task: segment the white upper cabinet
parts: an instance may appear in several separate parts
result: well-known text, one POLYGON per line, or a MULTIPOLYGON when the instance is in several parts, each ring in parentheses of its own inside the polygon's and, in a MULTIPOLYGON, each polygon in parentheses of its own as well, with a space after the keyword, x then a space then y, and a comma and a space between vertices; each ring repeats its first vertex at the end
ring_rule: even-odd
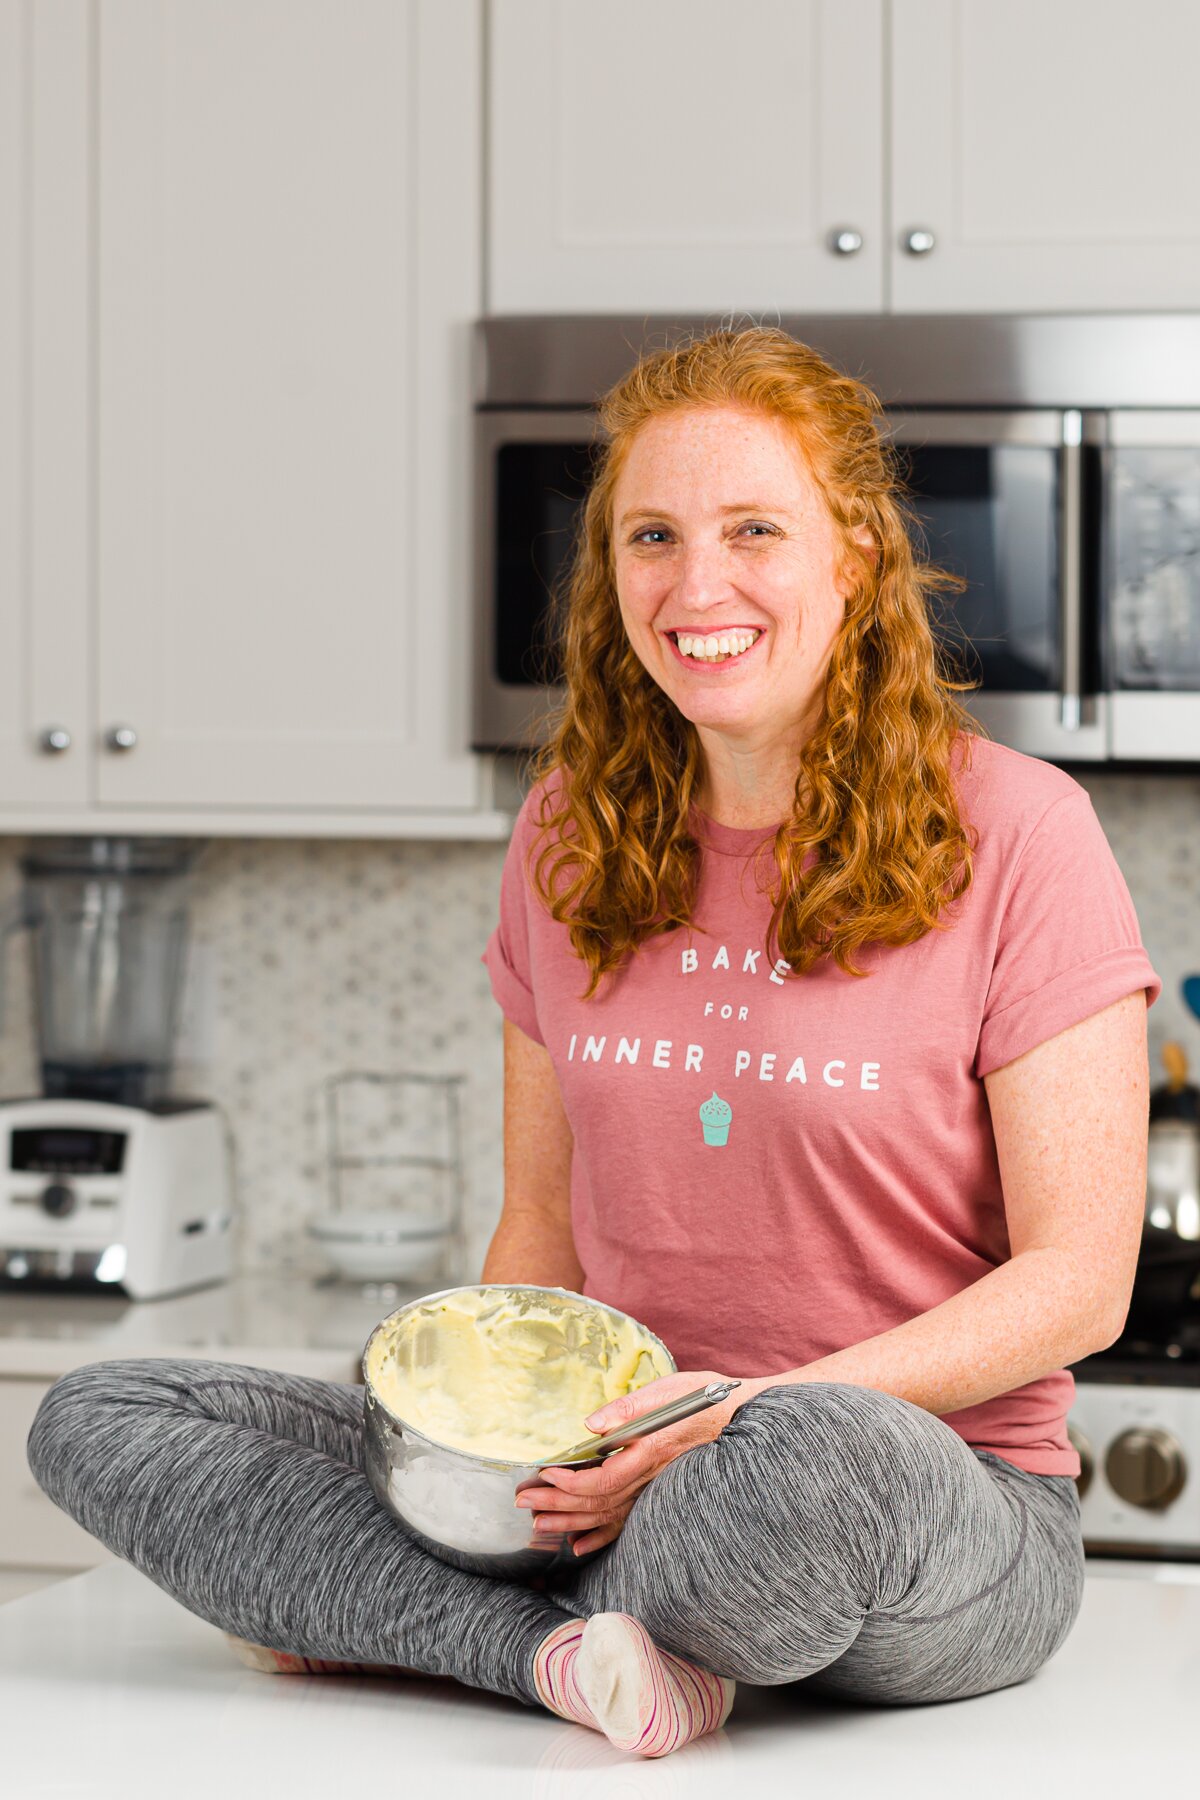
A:
POLYGON ((1195 75, 1200 64, 1200 7, 1192 0, 1141 0, 1099 5, 1093 0, 894 0, 891 52, 893 311, 1190 309, 1200 304, 1200 112, 1195 75), (933 238, 932 247, 914 254, 904 246, 914 230, 933 238))
POLYGON ((468 0, 0 0, 0 829, 192 829, 287 828, 409 834, 424 821, 437 836, 480 807, 481 763, 469 750, 471 332, 482 294, 482 4, 468 0))
POLYGON ((1179 0, 889 0, 864 0, 489 0, 488 312, 767 313, 1192 309, 1200 304, 1200 118, 1194 87, 1200 60, 1200 4, 1179 0))
POLYGON ((88 801, 90 763, 89 475, 88 354, 89 66, 85 0, 30 5, 24 0, 0 0, 0 808, 22 801, 47 815, 88 801))
POLYGON ((877 311, 883 303, 883 0, 624 0, 489 0, 489 313, 754 310, 877 311))
POLYGON ((479 307, 481 53, 478 6, 465 0, 100 0, 98 57, 98 801, 100 806, 376 808, 473 804, 479 769, 466 748, 469 551, 469 326, 479 307))

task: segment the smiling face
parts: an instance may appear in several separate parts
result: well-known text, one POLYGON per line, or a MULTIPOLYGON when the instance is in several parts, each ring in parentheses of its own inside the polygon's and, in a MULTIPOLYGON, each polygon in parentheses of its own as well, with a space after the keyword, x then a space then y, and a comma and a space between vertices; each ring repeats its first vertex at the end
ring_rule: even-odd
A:
MULTIPOLYGON (((842 570, 838 529, 789 429, 776 418, 734 407, 688 409, 650 420, 635 437, 614 489, 612 541, 619 606, 629 640, 648 673, 697 728, 707 754, 720 746, 753 754, 773 745, 799 749, 818 719, 830 654, 844 616, 853 576, 842 570)), ((860 541, 871 543, 870 533, 860 528, 860 541)))

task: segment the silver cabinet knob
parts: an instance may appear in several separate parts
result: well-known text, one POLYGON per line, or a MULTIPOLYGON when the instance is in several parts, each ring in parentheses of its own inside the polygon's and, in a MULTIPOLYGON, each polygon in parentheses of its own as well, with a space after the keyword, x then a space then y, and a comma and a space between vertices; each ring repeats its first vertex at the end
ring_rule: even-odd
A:
POLYGON ((132 726, 124 725, 117 725, 109 728, 104 739, 109 750, 125 752, 129 751, 136 747, 138 740, 138 733, 132 726))
POLYGON ((69 749, 72 741, 70 732, 66 728, 59 726, 48 726, 41 732, 38 741, 40 750, 45 754, 61 754, 69 749))
POLYGON ((935 249, 936 239, 934 232, 928 228, 913 228, 902 237, 903 248, 911 255, 924 255, 935 249))
POLYGON ((855 254, 863 247, 863 236, 857 229, 847 226, 833 228, 829 233, 827 239, 828 247, 833 253, 844 256, 855 254))

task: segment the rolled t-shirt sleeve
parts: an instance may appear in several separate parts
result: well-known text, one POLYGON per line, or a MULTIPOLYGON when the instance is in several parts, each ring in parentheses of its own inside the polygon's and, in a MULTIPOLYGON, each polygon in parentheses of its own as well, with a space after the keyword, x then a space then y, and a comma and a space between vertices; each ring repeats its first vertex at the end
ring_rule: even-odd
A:
POLYGON ((518 816, 502 870, 499 918, 481 958, 488 969, 493 995, 507 1018, 535 1042, 545 1043, 538 1021, 530 956, 529 906, 535 902, 525 865, 531 840, 528 799, 518 816))
POLYGON ((1126 995, 1144 989, 1150 1006, 1158 996, 1162 985, 1143 947, 1132 899, 1085 789, 1077 789, 1046 808, 1021 850, 1006 896, 980 1033, 974 1073, 981 1078, 1126 995))

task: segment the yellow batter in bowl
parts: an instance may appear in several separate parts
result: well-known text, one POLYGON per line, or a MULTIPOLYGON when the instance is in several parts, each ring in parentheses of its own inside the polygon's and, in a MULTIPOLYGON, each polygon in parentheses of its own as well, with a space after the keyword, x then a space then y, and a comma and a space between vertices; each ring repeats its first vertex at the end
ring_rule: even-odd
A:
POLYGON ((660 1341, 635 1321, 567 1291, 495 1285, 454 1290, 403 1309, 379 1328, 368 1345, 365 1368, 370 1387, 390 1413, 434 1442, 479 1457, 521 1464, 537 1463, 589 1436, 585 1418, 605 1403, 675 1371, 673 1361, 660 1341))

